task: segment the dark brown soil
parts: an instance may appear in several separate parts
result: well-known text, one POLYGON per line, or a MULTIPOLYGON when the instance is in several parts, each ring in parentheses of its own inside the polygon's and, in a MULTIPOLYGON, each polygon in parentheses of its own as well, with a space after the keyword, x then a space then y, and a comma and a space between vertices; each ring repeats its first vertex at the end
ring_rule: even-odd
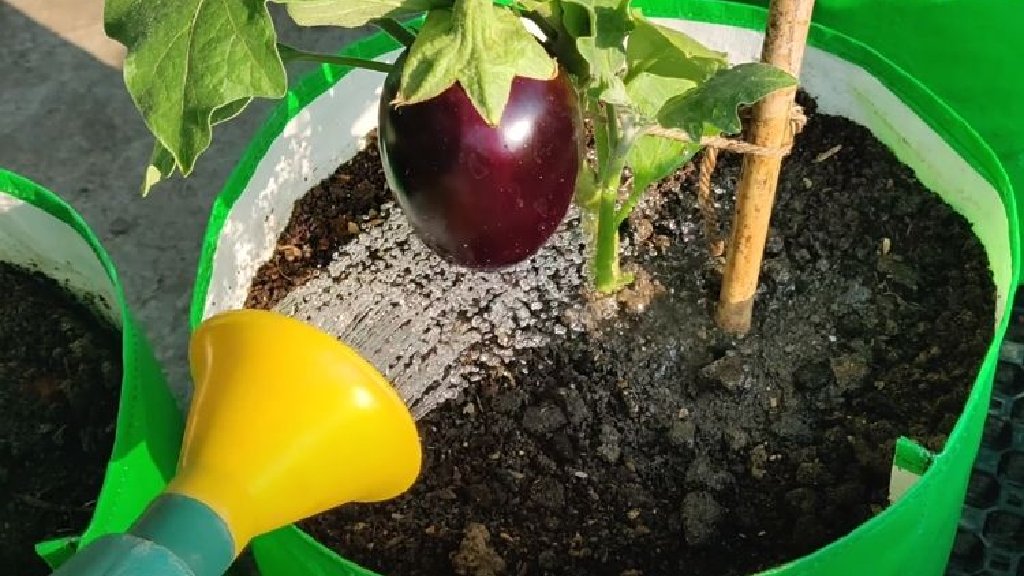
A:
POLYGON ((44 562, 36 556, 33 546, 42 539, 80 533, 90 519, 111 452, 121 379, 121 338, 118 330, 96 315, 52 280, 40 274, 0 263, 0 408, 0 565, 3 573, 30 576, 50 574, 44 562))
MULTIPOLYGON (((526 351, 420 421, 425 450, 423 474, 410 492, 388 503, 350 506, 304 521, 302 527, 344 556, 378 572, 394 576, 451 574, 744 575, 799 557, 843 535, 885 506, 894 439, 905 434, 933 449, 941 448, 964 402, 994 327, 994 287, 982 248, 965 221, 920 184, 867 130, 840 118, 814 114, 812 102, 805 102, 811 118, 783 172, 751 334, 738 342, 717 331, 711 318, 721 280, 707 254, 694 201, 695 172, 688 168, 665 180, 635 214, 624 234, 639 248, 629 261, 650 273, 653 299, 640 314, 626 305, 596 333, 561 339, 556 346, 526 351)), ((387 196, 372 192, 383 184, 372 146, 302 202, 281 244, 323 238, 330 219, 353 220, 387 196), (353 196, 373 199, 356 205, 340 202, 353 196)), ((271 303, 289 288, 269 265, 255 282, 250 302, 271 303)), ((717 186, 731 193, 739 172, 739 157, 725 154, 714 177, 717 186)), ((311 274, 309 257, 287 275, 298 278, 311 274)), ((723 215, 731 214, 732 198, 723 194, 723 215)), ((335 248, 318 245, 314 250, 327 259, 335 248)), ((283 249, 273 259, 282 267, 283 249)))
POLYGON ((260 266, 246 300, 245 307, 270 309, 292 290, 309 280, 319 267, 325 266, 339 247, 359 233, 362 227, 374 221, 382 204, 390 199, 385 177, 380 167, 375 131, 369 135, 367 148, 339 169, 330 177, 314 187, 296 203, 291 219, 279 238, 272 258, 260 266))

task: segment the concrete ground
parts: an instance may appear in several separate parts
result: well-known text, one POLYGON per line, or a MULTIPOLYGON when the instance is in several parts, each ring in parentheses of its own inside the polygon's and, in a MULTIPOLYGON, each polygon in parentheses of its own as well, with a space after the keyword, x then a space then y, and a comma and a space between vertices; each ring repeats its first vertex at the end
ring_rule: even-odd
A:
MULTIPOLYGON (((186 181, 178 177, 159 186, 145 199, 137 192, 152 146, 152 138, 126 91, 121 74, 122 47, 104 36, 102 25, 103 0, 0 0, 0 166, 33 180, 64 198, 84 216, 115 260, 132 309, 142 325, 180 398, 187 389, 187 359, 188 311, 199 250, 209 208, 243 150, 267 114, 274 102, 256 101, 241 116, 216 128, 211 148, 201 158, 194 173, 186 181)), ((298 46, 327 53, 364 34, 366 30, 298 29, 276 5, 270 3, 281 39, 298 46)), ((288 70, 292 82, 308 67, 288 70)))

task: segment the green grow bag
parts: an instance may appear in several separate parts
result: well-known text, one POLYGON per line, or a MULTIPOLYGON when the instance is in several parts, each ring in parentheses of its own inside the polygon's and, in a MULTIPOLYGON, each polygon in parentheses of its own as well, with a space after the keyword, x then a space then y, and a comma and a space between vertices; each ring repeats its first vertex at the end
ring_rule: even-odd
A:
POLYGON ((36 270, 58 281, 75 293, 99 304, 98 308, 122 330, 123 376, 114 444, 93 518, 81 535, 42 542, 36 546, 37 553, 53 568, 59 567, 79 547, 106 533, 123 531, 167 482, 175 467, 183 425, 181 414, 175 403, 149 345, 133 320, 113 263, 94 233, 75 210, 53 193, 16 174, 0 169, 0 260, 36 270))
MULTIPOLYGON (((986 249, 998 290, 996 331, 968 402, 941 454, 926 454, 905 445, 894 461, 895 477, 905 480, 896 503, 840 540, 808 556, 766 573, 783 575, 872 576, 937 576, 944 571, 963 502, 968 476, 978 448, 992 388, 993 375, 1008 320, 1007 310, 1020 273, 1017 204, 1004 164, 980 134, 909 68, 899 68, 892 57, 905 49, 920 59, 933 51, 938 60, 950 39, 932 32, 962 22, 921 18, 892 38, 861 29, 879 20, 879 29, 892 30, 886 3, 869 0, 819 0, 819 12, 828 16, 829 26, 814 24, 801 81, 817 98, 820 111, 845 116, 867 127, 928 185, 970 221, 986 249), (855 37, 881 41, 877 48, 859 41, 855 37)), ((193 328, 214 313, 242 307, 256 269, 268 259, 297 199, 362 147, 361 137, 376 124, 377 99, 383 78, 379 73, 326 66, 291 90, 254 139, 214 205, 201 256, 190 319, 193 328)), ((682 29, 717 50, 727 51, 735 63, 759 58, 766 12, 761 5, 710 1, 639 0, 634 4, 665 24, 682 29)), ((373 574, 333 553, 291 525, 256 539, 251 546, 263 576, 325 576, 373 574)), ((979 82, 978 73, 993 73, 982 66, 947 67, 946 61, 925 61, 920 70, 931 82, 937 69, 945 67, 944 88, 963 82, 979 82)), ((394 60, 398 46, 379 34, 346 48, 345 54, 394 60)), ((1001 39, 993 39, 983 50, 1002 51, 1001 39)), ((959 4, 964 11, 968 2, 934 1, 935 5, 959 4)), ((993 23, 1011 15, 989 13, 993 23)))
MULTIPOLYGON (((817 0, 814 15, 814 21, 864 44, 906 72, 956 111, 988 144, 1004 166, 1017 195, 1024 191, 1024 85, 1020 72, 1024 49, 1024 36, 1019 33, 1024 22, 1024 3, 1019 0, 900 0, 896 2, 881 0, 817 0)), ((768 0, 740 0, 757 6, 768 6, 768 0)), ((1024 202, 1018 201, 1018 220, 1024 213, 1024 202)), ((987 162, 978 159, 979 166, 987 162)))
MULTIPOLYGON (((943 571, 959 517, 968 475, 977 450, 991 391, 992 375, 1007 322, 1006 308, 1019 274, 1017 211, 1010 182, 1000 160, 973 128, 927 87, 880 52, 819 23, 813 28, 802 80, 826 112, 844 115, 868 127, 930 186, 969 219, 986 248, 999 290, 997 330, 969 401, 943 452, 899 465, 925 472, 893 506, 844 538, 804 558, 770 572, 777 574, 878 575, 939 575, 943 571)), ((191 319, 193 326, 215 312, 242 306, 247 288, 258 266, 268 258, 297 198, 359 149, 361 136, 374 126, 376 101, 382 75, 324 66, 319 73, 301 82, 263 127, 217 200, 208 229, 199 270, 191 319)), ((706 1, 682 3, 653 0, 636 2, 648 15, 683 29, 714 48, 727 51, 736 62, 758 58, 765 13, 761 6, 706 1)), ((361 574, 369 573, 339 557, 292 526, 258 538, 252 546, 263 576, 361 574)), ((846 10, 851 24, 864 24, 867 13, 884 20, 880 5, 822 0, 821 8, 838 28, 846 10)), ((347 48, 347 54, 394 59, 396 45, 377 35, 347 48)), ((900 37, 905 44, 927 43, 928 31, 915 25, 914 34, 900 37)), ((889 42, 888 51, 899 51, 899 43, 889 42)), ((931 63, 927 71, 932 72, 942 63, 931 63)), ((977 70, 962 68, 965 75, 977 70)))

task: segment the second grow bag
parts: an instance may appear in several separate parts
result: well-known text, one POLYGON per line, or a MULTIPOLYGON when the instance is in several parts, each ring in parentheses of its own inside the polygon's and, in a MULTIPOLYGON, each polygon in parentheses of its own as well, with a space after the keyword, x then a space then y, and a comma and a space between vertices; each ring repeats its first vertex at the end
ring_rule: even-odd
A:
POLYGON ((122 380, 114 441, 93 517, 81 534, 37 543, 36 551, 52 569, 58 567, 80 547, 107 533, 124 531, 168 481, 175 468, 184 423, 146 338, 136 325, 127 304, 114 265, 93 231, 75 210, 55 194, 19 175, 0 169, 0 261, 37 271, 55 280, 81 299, 92 303, 97 312, 109 319, 122 333, 122 380))

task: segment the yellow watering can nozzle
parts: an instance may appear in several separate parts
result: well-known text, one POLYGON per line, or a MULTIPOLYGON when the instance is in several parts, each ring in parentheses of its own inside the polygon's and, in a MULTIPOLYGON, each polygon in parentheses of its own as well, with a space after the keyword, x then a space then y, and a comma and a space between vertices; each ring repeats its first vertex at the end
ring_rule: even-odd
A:
POLYGON ((190 362, 195 385, 177 475, 167 490, 203 502, 225 520, 239 551, 256 536, 348 502, 374 502, 396 497, 411 487, 420 472, 422 453, 416 424, 402 399, 381 374, 361 356, 332 337, 303 322, 273 312, 238 309, 209 318, 194 332, 190 345, 190 362))

